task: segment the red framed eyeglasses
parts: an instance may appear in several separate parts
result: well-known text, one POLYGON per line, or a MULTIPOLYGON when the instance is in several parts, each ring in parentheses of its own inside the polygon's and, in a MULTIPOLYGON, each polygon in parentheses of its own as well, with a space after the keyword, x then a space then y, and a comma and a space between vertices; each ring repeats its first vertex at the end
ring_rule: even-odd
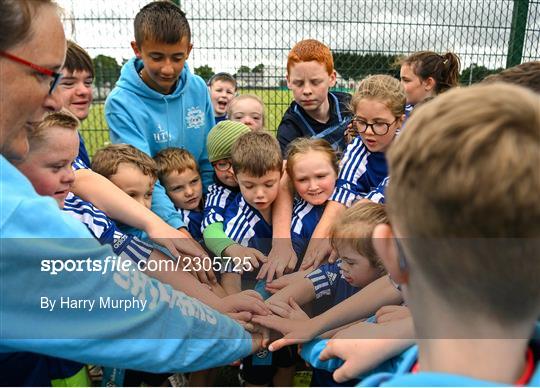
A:
POLYGON ((30 62, 26 60, 6 52, 0 50, 0 55, 13 61, 29 67, 33 69, 42 74, 52 77, 50 85, 49 94, 53 94, 52 93, 58 84, 61 77, 61 73, 56 72, 30 62))

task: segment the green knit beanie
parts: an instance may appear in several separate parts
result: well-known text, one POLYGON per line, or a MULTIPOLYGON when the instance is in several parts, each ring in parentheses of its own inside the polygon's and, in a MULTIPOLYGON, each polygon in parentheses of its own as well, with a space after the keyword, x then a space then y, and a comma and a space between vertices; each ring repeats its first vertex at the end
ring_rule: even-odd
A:
POLYGON ((207 148, 209 161, 212 163, 219 160, 229 158, 231 157, 231 149, 234 142, 242 135, 251 131, 249 127, 242 123, 228 120, 225 120, 220 122, 212 128, 207 137, 207 148))

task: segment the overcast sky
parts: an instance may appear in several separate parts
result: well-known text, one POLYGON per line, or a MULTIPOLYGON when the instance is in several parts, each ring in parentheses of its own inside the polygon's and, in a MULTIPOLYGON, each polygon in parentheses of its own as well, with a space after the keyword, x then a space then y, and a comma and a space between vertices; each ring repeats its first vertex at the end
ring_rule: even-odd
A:
MULTIPOLYGON (((361 1, 339 0, 237 0, 231 1, 209 0, 181 0, 182 8, 187 14, 192 30, 194 49, 190 58, 191 67, 208 64, 216 71, 235 72, 240 65, 254 66, 259 63, 280 67, 284 66, 287 53, 296 42, 305 38, 319 39, 335 50, 350 50, 362 53, 370 52, 405 53, 426 49, 442 52, 453 51, 460 55, 464 68, 473 62, 491 67, 504 67, 511 24, 513 0, 379 0, 361 1)), ((66 10, 68 35, 90 51, 92 56, 105 53, 120 60, 133 56, 128 44, 133 38, 132 21, 137 11, 149 0, 57 0, 66 10)), ((540 0, 530 0, 523 61, 540 58, 540 0)))

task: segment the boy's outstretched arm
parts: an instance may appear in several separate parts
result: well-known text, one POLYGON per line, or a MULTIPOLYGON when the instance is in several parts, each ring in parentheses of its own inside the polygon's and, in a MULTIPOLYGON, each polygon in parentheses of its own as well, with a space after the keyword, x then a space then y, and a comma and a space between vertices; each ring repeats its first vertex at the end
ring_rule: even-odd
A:
POLYGON ((274 294, 266 300, 267 303, 280 302, 289 303, 290 298, 293 298, 295 302, 301 306, 315 299, 315 290, 312 281, 309 279, 304 277, 297 280, 286 287, 280 290, 274 294))
POLYGON ((268 256, 268 261, 261 268, 256 278, 261 279, 266 278, 267 283, 271 282, 274 277, 277 278, 281 277, 284 273, 293 271, 298 260, 297 256, 292 244, 291 235, 291 227, 293 207, 293 193, 291 185, 291 181, 285 169, 286 161, 284 161, 283 167, 284 171, 280 183, 280 188, 279 193, 272 207, 272 223, 273 235, 272 248, 268 256))
POLYGON ((302 262, 301 269, 316 269, 326 258, 330 262, 334 262, 335 256, 331 248, 329 236, 331 227, 335 220, 339 219, 346 208, 343 204, 333 201, 328 201, 322 216, 312 236, 302 262))
POLYGON ((157 272, 147 270, 145 273, 150 276, 170 285, 175 289, 183 292, 187 295, 196 299, 224 314, 245 311, 255 314, 266 315, 269 311, 259 294, 254 291, 235 294, 222 298, 218 297, 207 287, 189 273, 184 271, 182 268, 176 269, 174 266, 174 262, 158 250, 154 249, 148 261, 159 262, 154 265, 147 263, 147 268, 158 268, 157 272))
POLYGON ((273 352, 285 346, 300 343, 306 342, 327 331, 367 317, 374 314, 380 307, 391 304, 397 304, 402 302, 402 295, 394 286, 387 275, 368 285, 352 296, 318 316, 311 319, 307 322, 302 322, 301 326, 282 319, 269 319, 269 317, 254 317, 255 321, 270 328, 281 332, 285 335, 283 338, 273 342, 270 346, 273 352))
POLYGON ((152 240, 168 249, 176 257, 182 256, 199 257, 205 257, 206 253, 189 235, 175 229, 167 224, 157 215, 136 201, 107 179, 89 169, 80 169, 75 171, 76 178, 71 191, 84 200, 93 204, 113 219, 146 232, 152 240))

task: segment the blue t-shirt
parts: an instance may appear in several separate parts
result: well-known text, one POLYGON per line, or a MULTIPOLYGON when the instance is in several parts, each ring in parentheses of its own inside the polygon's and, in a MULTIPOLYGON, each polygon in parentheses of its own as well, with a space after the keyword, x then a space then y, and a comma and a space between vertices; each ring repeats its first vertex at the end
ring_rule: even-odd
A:
POLYGON ((293 212, 291 226, 291 238, 294 250, 298 258, 297 266, 296 266, 295 271, 297 271, 301 264, 304 255, 310 240, 315 229, 324 211, 325 205, 321 205, 315 206, 298 197, 296 197, 293 206, 293 212))
POLYGON ((214 181, 215 183, 209 186, 205 201, 204 210, 204 216, 202 224, 202 230, 206 229, 210 225, 217 222, 223 222, 224 220, 225 211, 238 194, 240 189, 237 187, 231 187, 224 185, 214 174, 214 181))
POLYGON ((343 204, 348 207, 352 206, 353 202, 360 198, 364 197, 378 186, 388 175, 388 169, 385 154, 381 152, 371 153, 362 141, 361 137, 357 137, 348 146, 344 156, 340 164, 340 171, 336 183, 336 187, 330 199, 343 204))
POLYGON ((78 132, 79 138, 79 150, 78 157, 86 166, 90 166, 91 164, 90 160, 85 144, 84 140, 80 132, 78 132))
MULTIPOLYGON (((272 237, 272 227, 269 223, 265 221, 259 211, 247 203, 240 193, 226 210, 224 220, 224 231, 227 236, 242 246, 254 248, 266 255, 268 255, 271 249, 272 237)), ((246 279, 255 279, 257 271, 243 272, 242 277, 246 279)), ((228 269, 225 271, 229 272, 232 270, 228 269)))
POLYGON ((64 202, 63 211, 82 222, 99 242, 103 245, 107 244, 111 246, 115 254, 131 260, 137 263, 140 261, 147 261, 151 254, 153 249, 151 245, 142 241, 136 237, 122 233, 115 224, 105 213, 98 209, 89 202, 85 201, 71 193, 69 193, 64 202))
POLYGON ((185 225, 192 237, 200 243, 203 241, 202 229, 201 228, 203 219, 203 215, 204 215, 202 211, 190 210, 180 209, 176 208, 181 217, 185 225))
POLYGON ((353 295, 360 289, 351 285, 343 279, 340 266, 341 264, 341 259, 333 263, 324 264, 310 273, 306 276, 313 284, 315 291, 315 296, 317 300, 325 296, 330 296, 333 300, 334 305, 339 303, 353 295))

